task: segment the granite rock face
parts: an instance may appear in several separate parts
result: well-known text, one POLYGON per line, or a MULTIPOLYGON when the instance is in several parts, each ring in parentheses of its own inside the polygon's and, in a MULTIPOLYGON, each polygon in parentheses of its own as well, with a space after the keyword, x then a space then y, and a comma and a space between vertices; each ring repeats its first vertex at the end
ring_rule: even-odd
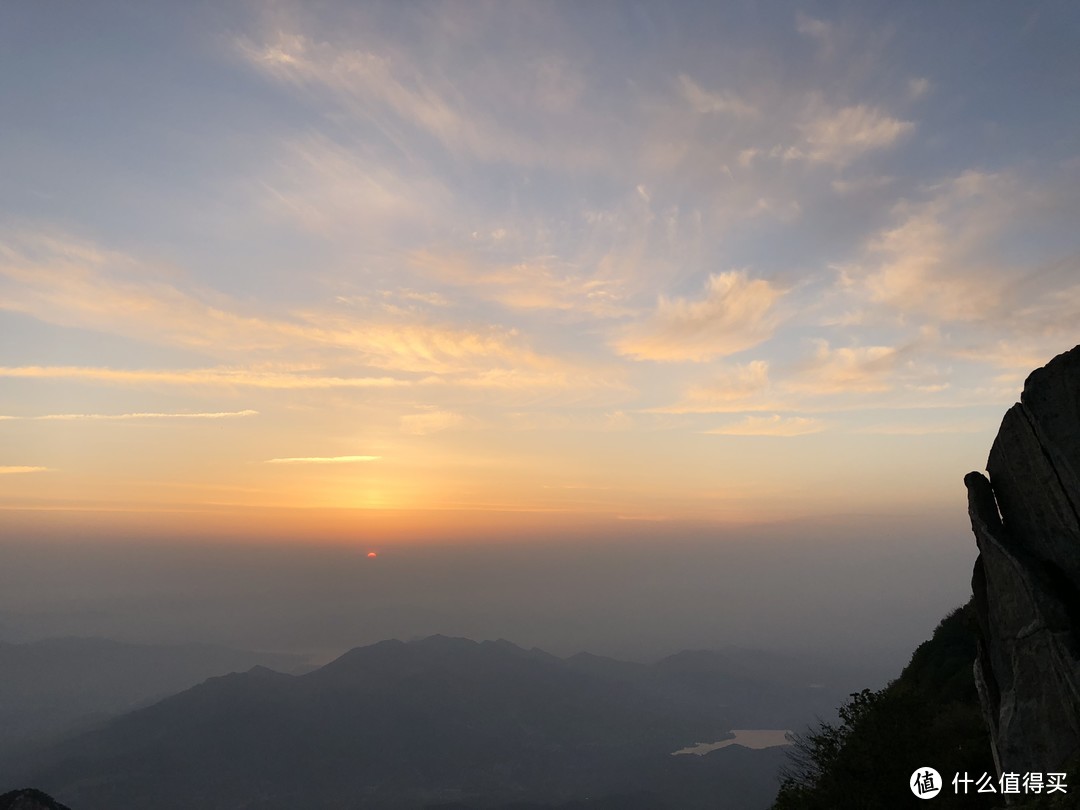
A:
POLYGON ((1080 349, 1080 345, 1030 374, 1020 400, 1005 415, 986 464, 990 479, 975 471, 965 477, 972 528, 980 551, 971 580, 980 630, 975 676, 999 772, 1048 772, 1057 770, 1080 753, 1080 349))

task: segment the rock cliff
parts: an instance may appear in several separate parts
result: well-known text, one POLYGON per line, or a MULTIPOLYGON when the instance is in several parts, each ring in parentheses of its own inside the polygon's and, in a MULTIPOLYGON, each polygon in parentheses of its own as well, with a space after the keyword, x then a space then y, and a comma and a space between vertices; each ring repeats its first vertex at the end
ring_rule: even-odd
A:
POLYGON ((974 471, 965 477, 972 528, 980 551, 971 580, 979 629, 975 677, 999 772, 1048 772, 1062 769, 1080 753, 1080 350, 1079 346, 1057 357, 1027 378, 1021 400, 1006 413, 989 455, 986 476, 974 471))

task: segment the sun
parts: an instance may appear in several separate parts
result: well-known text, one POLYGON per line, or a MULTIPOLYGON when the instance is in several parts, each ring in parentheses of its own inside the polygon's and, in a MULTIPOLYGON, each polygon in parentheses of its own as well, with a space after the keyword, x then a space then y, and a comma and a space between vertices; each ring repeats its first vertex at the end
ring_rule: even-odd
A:
POLYGON ((370 559, 372 559, 377 558, 378 554, 374 551, 369 551, 366 556, 370 559))

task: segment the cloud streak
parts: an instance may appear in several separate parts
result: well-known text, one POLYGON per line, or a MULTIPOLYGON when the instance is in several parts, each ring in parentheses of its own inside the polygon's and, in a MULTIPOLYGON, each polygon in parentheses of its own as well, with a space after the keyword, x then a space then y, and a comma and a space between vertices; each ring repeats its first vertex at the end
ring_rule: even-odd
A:
POLYGON ((376 455, 346 455, 344 456, 322 457, 292 457, 268 459, 265 463, 278 464, 344 464, 370 462, 379 460, 383 457, 376 455))
POLYGON ((247 409, 240 411, 225 412, 177 413, 156 413, 152 412, 115 414, 81 413, 52 414, 33 416, 0 416, 0 419, 9 420, 44 421, 114 421, 143 420, 209 420, 228 419, 258 415, 259 411, 247 409))
POLYGON ((141 385, 222 386, 248 387, 274 389, 372 388, 391 388, 411 385, 411 381, 387 377, 343 377, 267 371, 238 368, 212 368, 181 370, 135 370, 71 366, 27 366, 23 367, 0 367, 0 377, 31 379, 69 379, 109 383, 141 385))

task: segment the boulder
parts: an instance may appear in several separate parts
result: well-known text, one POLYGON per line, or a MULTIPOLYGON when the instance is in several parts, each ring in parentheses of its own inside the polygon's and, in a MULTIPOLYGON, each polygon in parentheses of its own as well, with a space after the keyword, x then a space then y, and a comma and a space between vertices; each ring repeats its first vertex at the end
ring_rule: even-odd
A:
POLYGON ((1032 373, 1026 380, 1021 400, 1006 413, 992 447, 986 467, 989 477, 975 471, 965 476, 971 524, 979 549, 972 582, 979 634, 975 676, 999 771, 1020 773, 1059 771, 1080 753, 1080 345, 1032 373))

